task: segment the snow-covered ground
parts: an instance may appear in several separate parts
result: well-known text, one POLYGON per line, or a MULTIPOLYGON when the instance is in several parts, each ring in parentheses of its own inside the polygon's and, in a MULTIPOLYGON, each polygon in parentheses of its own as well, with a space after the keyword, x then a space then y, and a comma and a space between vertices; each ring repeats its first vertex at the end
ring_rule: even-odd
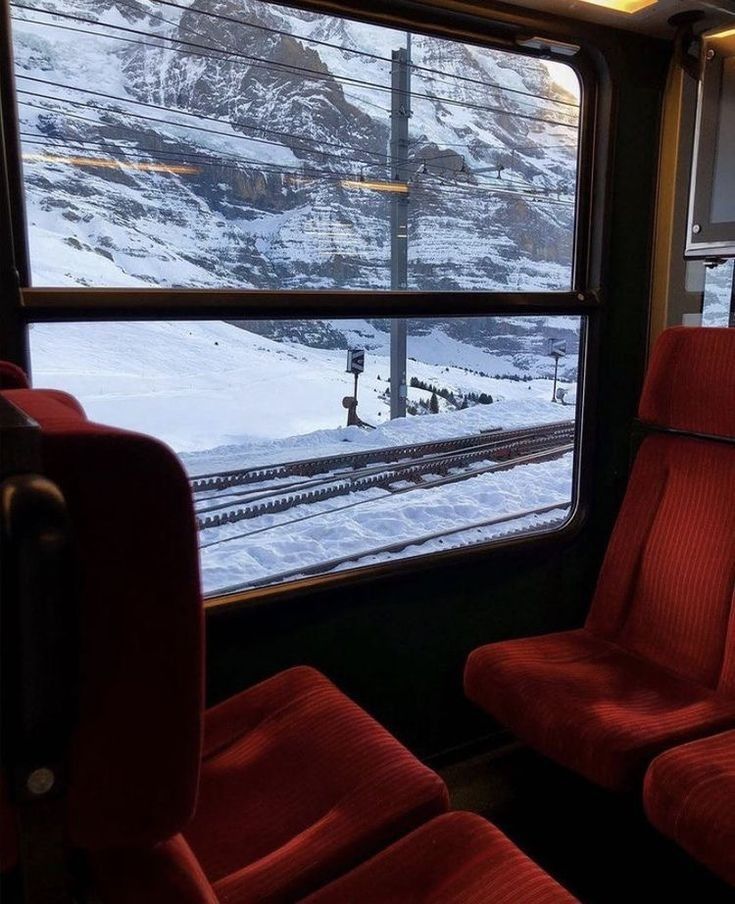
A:
MULTIPOLYGON (((443 398, 440 412, 390 421, 386 390, 389 371, 387 336, 363 320, 342 324, 347 336, 371 346, 360 386, 360 415, 375 426, 374 431, 346 426, 342 398, 352 392, 352 375, 345 373, 345 351, 278 342, 226 323, 133 323, 35 324, 30 332, 34 385, 63 388, 80 398, 90 418, 155 435, 173 447, 191 475, 468 435, 574 418, 574 407, 551 403, 551 379, 540 377, 521 381, 512 360, 431 332, 409 341, 409 355, 423 358, 409 361, 409 375, 458 393, 492 393, 494 402, 451 411, 443 398), (482 377, 482 373, 499 372, 506 377, 482 377)), ((394 495, 383 489, 374 489, 203 531, 201 561, 205 592, 214 593, 229 587, 267 583, 349 554, 364 563, 421 554, 490 539, 518 529, 539 528, 559 522, 567 513, 564 508, 493 526, 471 527, 496 516, 571 500, 572 455, 552 461, 523 465, 497 474, 485 473, 461 482, 394 495), (380 556, 360 556, 374 547, 468 525, 468 530, 380 556)), ((431 395, 424 389, 410 388, 409 401, 431 395)), ((576 386, 564 383, 572 395, 576 386)))
MULTIPOLYGON (((568 503, 571 498, 572 457, 568 454, 553 461, 522 465, 507 471, 484 474, 461 482, 394 495, 386 490, 372 490, 298 509, 207 530, 202 540, 201 561, 205 592, 267 583, 282 576, 297 577, 298 570, 347 555, 359 556, 365 551, 400 540, 417 539, 426 534, 475 524, 499 516, 557 503, 568 503)), ((360 558, 360 565, 435 552, 492 539, 518 529, 535 529, 562 521, 568 511, 562 506, 554 511, 488 527, 473 528, 393 553, 360 558)), ((348 569, 354 562, 339 567, 348 569)))
MULTIPOLYGON (((204 469, 242 466, 242 460, 285 457, 307 457, 309 449, 352 438, 370 436, 357 428, 333 434, 347 422, 341 399, 353 393, 353 377, 345 372, 346 351, 280 343, 223 322, 35 324, 30 331, 34 385, 62 387, 80 398, 91 418, 155 435, 179 453, 201 453, 184 457, 193 474, 204 469)), ((529 375, 507 359, 437 333, 408 339, 408 377, 458 393, 489 393, 495 403, 452 412, 446 435, 459 435, 479 428, 558 420, 571 409, 550 403, 553 381, 545 377, 523 380, 510 378, 529 375), (508 375, 504 378, 482 376, 478 371, 508 375)), ((405 443, 436 429, 425 416, 389 425, 389 351, 386 337, 363 321, 350 321, 349 328, 380 339, 376 350, 367 352, 365 373, 359 378, 358 411, 363 420, 376 426, 387 425, 379 444, 405 443)), ((409 401, 428 400, 432 394, 425 389, 409 387, 409 401)), ((559 382, 568 390, 574 384, 559 382)))

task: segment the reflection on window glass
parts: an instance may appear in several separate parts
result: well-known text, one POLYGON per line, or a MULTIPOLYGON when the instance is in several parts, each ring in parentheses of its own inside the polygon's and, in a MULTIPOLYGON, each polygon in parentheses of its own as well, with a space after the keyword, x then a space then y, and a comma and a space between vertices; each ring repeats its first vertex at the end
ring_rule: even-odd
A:
POLYGON ((56 0, 52 3, 13 5, 13 30, 33 277, 36 285, 316 288, 557 290, 570 288, 577 167, 579 83, 570 66, 250 0, 171 4, 147 0, 56 0))
POLYGON ((733 313, 732 305, 733 295, 733 284, 735 261, 732 260, 724 264, 705 270, 705 284, 702 308, 702 326, 722 326, 735 325, 731 320, 733 313))
POLYGON ((391 322, 387 320, 35 324, 30 332, 34 384, 65 389, 78 396, 92 419, 157 435, 175 449, 191 477, 197 508, 204 588, 208 595, 476 544, 522 532, 558 527, 570 514, 581 317, 539 317, 407 320, 405 416, 391 418, 391 322))

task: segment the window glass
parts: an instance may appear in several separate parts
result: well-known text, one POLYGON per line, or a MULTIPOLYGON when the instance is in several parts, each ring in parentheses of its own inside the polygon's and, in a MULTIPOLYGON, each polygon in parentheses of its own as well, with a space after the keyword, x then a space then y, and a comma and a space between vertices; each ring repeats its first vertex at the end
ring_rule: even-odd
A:
POLYGON ((578 142, 579 82, 568 65, 249 0, 222 0, 215 4, 145 0, 33 0, 11 4, 33 283, 42 286, 230 286, 265 289, 348 288, 447 290, 567 290, 571 287, 578 142))
POLYGON ((385 320, 34 324, 30 332, 34 384, 68 390, 79 398, 92 419, 156 435, 176 450, 192 480, 198 520, 204 592, 214 594, 472 545, 524 532, 555 529, 569 516, 572 491, 581 317, 537 317, 407 320, 405 415, 391 418, 391 333, 399 323, 385 320))
POLYGON ((685 290, 682 294, 681 312, 677 318, 677 310, 670 312, 669 325, 679 325, 717 327, 735 326, 735 290, 734 283, 735 261, 731 260, 718 263, 714 265, 700 260, 687 261, 685 290))
POLYGON ((719 266, 705 269, 705 283, 702 308, 702 326, 735 326, 733 319, 735 312, 733 301, 735 291, 733 284, 735 261, 731 260, 719 266))

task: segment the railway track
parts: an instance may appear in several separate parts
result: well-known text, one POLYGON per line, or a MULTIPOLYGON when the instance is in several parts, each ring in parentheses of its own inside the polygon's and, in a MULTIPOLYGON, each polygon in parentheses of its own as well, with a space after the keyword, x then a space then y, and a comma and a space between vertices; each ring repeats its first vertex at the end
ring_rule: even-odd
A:
MULTIPOLYGON (((213 482, 237 479, 254 487, 236 494, 224 494, 228 499, 211 495, 197 501, 197 525, 203 530, 269 514, 276 514, 301 505, 310 504, 375 488, 387 489, 395 493, 467 479, 489 471, 500 470, 528 461, 545 460, 571 450, 574 434, 574 422, 560 422, 552 424, 510 431, 502 431, 448 440, 318 458, 204 476, 192 481, 194 493, 212 492, 213 482), (322 477, 265 486, 275 480, 320 473, 322 477)), ((236 485, 230 482, 219 484, 224 490, 236 485)))
MULTIPOLYGON (((535 530, 540 526, 547 528, 552 525, 563 521, 570 506, 569 500, 560 500, 553 503, 531 509, 519 510, 469 524, 402 539, 392 543, 374 547, 360 549, 335 558, 310 565, 304 565, 269 575, 268 584, 277 583, 290 579, 328 573, 344 565, 357 564, 363 559, 379 555, 399 553, 412 546, 418 547, 434 540, 465 533, 480 533, 480 536, 468 537, 460 545, 464 547, 487 542, 487 538, 481 534, 482 530, 502 524, 510 524, 533 515, 546 515, 558 510, 559 517, 543 524, 530 527, 511 527, 493 538, 500 539, 535 530)), ((259 585, 262 580, 253 580, 222 588, 219 592, 225 594, 243 590, 259 585)))
POLYGON ((354 469, 376 463, 389 463, 418 458, 428 455, 457 451, 487 442, 489 437, 509 442, 533 432, 537 434, 566 428, 573 430, 573 421, 562 421, 535 427, 507 430, 496 429, 483 433, 463 437, 343 453, 338 455, 326 456, 198 475, 190 479, 193 494, 209 491, 219 491, 242 485, 292 477, 310 477, 345 469, 354 469))

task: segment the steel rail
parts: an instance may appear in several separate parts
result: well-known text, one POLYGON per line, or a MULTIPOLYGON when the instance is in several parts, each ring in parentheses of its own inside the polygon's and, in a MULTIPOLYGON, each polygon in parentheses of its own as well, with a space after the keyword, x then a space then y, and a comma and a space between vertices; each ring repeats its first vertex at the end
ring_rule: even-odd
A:
POLYGON ((511 466, 527 456, 550 452, 569 451, 573 445, 559 443, 573 439, 573 430, 569 429, 550 435, 536 436, 504 443, 502 447, 486 446, 466 451, 429 457, 425 460, 405 462, 392 467, 381 466, 365 469, 355 475, 333 476, 317 481, 309 481, 296 491, 278 487, 249 498, 244 505, 238 501, 221 503, 197 512, 197 527, 202 530, 257 517, 266 514, 276 514, 301 505, 319 502, 338 496, 352 494, 374 488, 390 488, 392 484, 407 480, 418 484, 422 478, 432 475, 440 475, 441 479, 425 483, 432 486, 458 479, 465 479, 492 470, 501 470, 502 465, 511 466), (493 459, 493 464, 483 468, 470 468, 471 463, 493 459), (446 477, 452 469, 466 467, 467 473, 446 477))
MULTIPOLYGON (((508 470, 522 464, 551 460, 573 450, 573 444, 543 449, 542 450, 493 463, 482 468, 474 469, 428 482, 416 482, 412 485, 390 490, 391 483, 395 483, 401 478, 391 477, 383 484, 390 489, 389 496, 394 496, 421 489, 431 489, 441 485, 467 480, 484 474, 508 470)), ((200 544, 200 550, 239 539, 243 539, 315 518, 324 517, 356 507, 383 500, 389 497, 381 496, 360 500, 329 510, 312 513, 290 520, 271 525, 242 534, 235 535, 200 544)), ((257 514, 275 514, 296 506, 292 504, 279 508, 268 508, 257 514)), ((204 529, 242 520, 247 516, 223 519, 219 524, 207 524, 204 529)), ((348 491, 334 495, 347 495, 348 491)), ((321 500, 306 500, 308 502, 321 500)))
MULTIPOLYGON (((324 457, 317 457, 246 468, 195 475, 190 478, 193 493, 226 489, 235 486, 294 476, 312 476, 344 468, 355 468, 374 463, 391 463, 404 458, 414 458, 427 454, 446 452, 472 447, 485 442, 484 437, 488 435, 480 433, 468 436, 350 452, 324 457)), ((492 436, 501 442, 561 429, 574 427, 574 421, 562 421, 510 430, 493 429, 492 436)))
MULTIPOLYGON (((195 500, 196 514, 203 514, 235 506, 240 502, 253 501, 280 495, 294 489, 301 491, 346 479, 352 480, 385 472, 386 465, 393 463, 382 458, 380 464, 354 468, 348 471, 349 465, 345 468, 336 468, 331 472, 313 479, 297 480, 261 487, 265 483, 270 483, 271 477, 253 484, 252 488, 229 493, 212 490, 213 495, 205 496, 195 500)), ((495 436, 467 446, 463 443, 457 449, 453 448, 430 455, 415 457, 401 456, 397 459, 402 465, 409 466, 415 464, 442 464, 449 459, 490 451, 502 454, 505 449, 526 439, 565 439, 573 434, 573 424, 540 434, 508 438, 495 436)))
MULTIPOLYGON (((559 509, 567 509, 571 504, 567 499, 543 506, 509 513, 455 528, 429 533, 416 537, 406 538, 396 542, 364 550, 360 550, 329 560, 311 565, 291 569, 267 576, 268 584, 278 583, 290 578, 327 573, 344 564, 352 563, 371 556, 399 552, 411 546, 419 546, 436 539, 464 532, 477 530, 535 515, 541 515, 559 509)), ((218 595, 223 595, 262 585, 264 580, 253 580, 218 589, 218 595)), ((525 533, 538 529, 538 524, 528 528, 518 528, 500 535, 505 536, 515 533, 525 533)), ((462 545, 469 546, 487 542, 487 538, 482 537, 462 545)))

